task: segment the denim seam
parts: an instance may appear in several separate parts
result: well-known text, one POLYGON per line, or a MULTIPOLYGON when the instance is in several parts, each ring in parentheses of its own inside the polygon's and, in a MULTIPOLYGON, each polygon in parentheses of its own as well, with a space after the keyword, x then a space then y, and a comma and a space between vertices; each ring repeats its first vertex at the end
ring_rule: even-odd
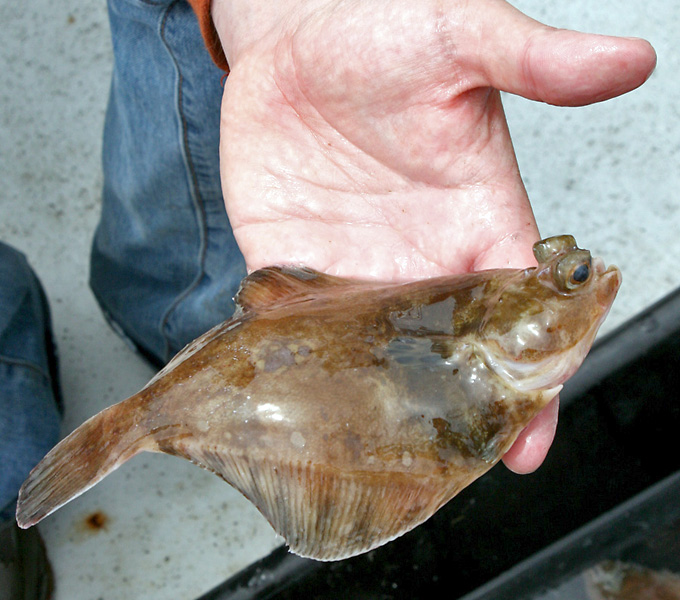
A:
POLYGON ((33 362, 21 359, 0 355, 0 363, 9 364, 7 365, 22 367, 29 369, 37 373, 43 377, 46 381, 50 382, 50 377, 48 373, 33 362))
POLYGON ((191 192, 199 234, 198 271, 194 279, 189 285, 175 300, 168 308, 162 317, 159 326, 159 332, 165 344, 163 360, 167 361, 171 358, 169 337, 166 331, 170 318, 180 305, 198 286, 205 273, 205 258, 207 250, 207 222, 204 204, 202 199, 197 176, 195 171, 189 144, 187 123, 182 110, 183 96, 182 88, 184 79, 178 63, 165 37, 165 27, 170 11, 178 4, 179 0, 175 0, 165 10, 160 25, 160 36, 173 63, 177 74, 176 109, 181 125, 181 145, 185 168, 190 176, 191 186, 191 192))

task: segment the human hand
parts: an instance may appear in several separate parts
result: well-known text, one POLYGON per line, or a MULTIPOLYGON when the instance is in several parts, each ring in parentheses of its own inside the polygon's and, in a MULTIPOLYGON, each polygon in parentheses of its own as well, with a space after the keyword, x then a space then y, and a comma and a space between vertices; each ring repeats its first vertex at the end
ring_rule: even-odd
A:
MULTIPOLYGON (((400 281, 499 267, 523 267, 535 264, 531 247, 540 237, 516 163, 498 89, 557 105, 576 106, 608 99, 641 85, 655 67, 655 53, 644 40, 590 35, 552 29, 527 17, 502 0, 353 1, 288 0, 275 3, 246 0, 213 0, 212 15, 232 71, 225 85, 221 126, 221 168, 226 206, 235 235, 250 270, 273 264, 300 264, 343 277, 400 281)), ((530 472, 542 463, 554 435, 557 419, 556 400, 534 420, 503 459, 515 472, 530 472)))

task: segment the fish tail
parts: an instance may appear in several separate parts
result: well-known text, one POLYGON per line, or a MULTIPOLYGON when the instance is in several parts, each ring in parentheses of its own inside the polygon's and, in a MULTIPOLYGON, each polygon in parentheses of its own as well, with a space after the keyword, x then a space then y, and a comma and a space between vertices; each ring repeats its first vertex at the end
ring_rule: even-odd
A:
POLYGON ((53 448, 31 472, 19 491, 16 516, 18 525, 26 530, 65 504, 83 493, 136 454, 143 450, 139 433, 135 432, 136 412, 130 402, 136 400, 136 395, 127 400, 112 406, 89 419, 53 448))

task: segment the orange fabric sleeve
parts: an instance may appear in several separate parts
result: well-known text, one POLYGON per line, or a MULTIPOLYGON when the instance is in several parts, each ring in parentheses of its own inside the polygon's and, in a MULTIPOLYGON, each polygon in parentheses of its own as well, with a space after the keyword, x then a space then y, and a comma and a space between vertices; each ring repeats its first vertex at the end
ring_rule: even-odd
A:
POLYGON ((211 0, 188 0, 197 16, 201 32, 206 46, 213 60, 217 66, 228 73, 229 71, 229 66, 211 16, 210 8, 211 0))

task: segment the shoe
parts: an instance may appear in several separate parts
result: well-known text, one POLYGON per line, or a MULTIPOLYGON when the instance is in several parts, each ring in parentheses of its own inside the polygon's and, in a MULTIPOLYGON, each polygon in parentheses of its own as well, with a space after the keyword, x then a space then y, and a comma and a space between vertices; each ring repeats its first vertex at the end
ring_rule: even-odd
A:
POLYGON ((44 543, 36 527, 25 530, 20 529, 14 521, 0 528, 0 600, 49 600, 52 596, 54 588, 54 576, 47 555, 44 543))

